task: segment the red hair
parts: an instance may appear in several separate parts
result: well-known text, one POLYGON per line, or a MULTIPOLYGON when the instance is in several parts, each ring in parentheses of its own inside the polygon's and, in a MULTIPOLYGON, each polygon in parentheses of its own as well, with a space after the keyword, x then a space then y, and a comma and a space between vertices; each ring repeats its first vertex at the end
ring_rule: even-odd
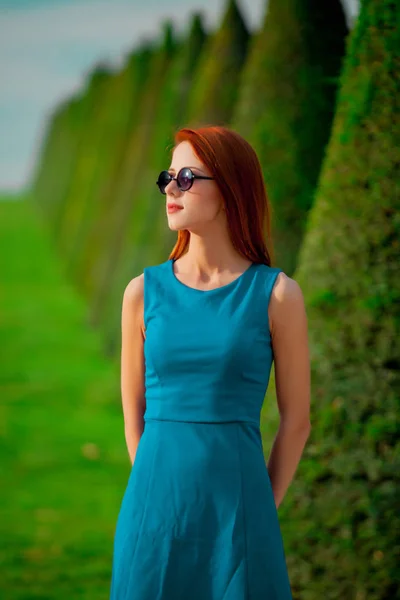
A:
MULTIPOLYGON (((184 141, 188 141, 199 159, 210 171, 223 198, 231 240, 234 247, 242 256, 256 263, 262 263, 272 266, 273 252, 271 233, 271 209, 258 156, 252 146, 236 132, 224 126, 209 126, 192 129, 184 127, 176 132, 174 138, 175 146, 184 141)), ((188 251, 190 236, 189 230, 179 230, 177 241, 168 259, 177 259, 188 251)))

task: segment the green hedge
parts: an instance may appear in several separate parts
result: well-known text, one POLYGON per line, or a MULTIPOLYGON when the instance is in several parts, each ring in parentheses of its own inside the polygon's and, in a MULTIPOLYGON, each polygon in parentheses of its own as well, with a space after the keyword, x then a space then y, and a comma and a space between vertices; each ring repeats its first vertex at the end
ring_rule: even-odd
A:
POLYGON ((195 14, 192 19, 188 36, 182 40, 181 48, 176 54, 169 73, 168 79, 160 92, 161 97, 158 111, 155 115, 154 120, 155 125, 148 159, 143 170, 142 184, 136 197, 138 201, 142 202, 147 208, 141 224, 141 231, 131 248, 131 253, 129 257, 132 276, 140 273, 146 265, 163 261, 170 247, 175 243, 176 233, 169 230, 166 215, 165 199, 161 195, 155 182, 160 171, 168 168, 170 163, 175 131, 186 124, 185 115, 189 94, 196 76, 196 69, 207 39, 202 20, 200 14, 195 14))
POLYGON ((341 0, 288 0, 270 0, 261 30, 255 37, 241 78, 239 99, 234 112, 232 127, 241 133, 255 148, 261 161, 267 190, 272 206, 272 225, 276 262, 289 275, 293 274, 297 261, 298 249, 302 239, 308 212, 312 204, 325 147, 328 142, 334 113, 338 77, 345 48, 345 39, 347 31, 341 0))
POLYGON ((155 50, 149 65, 148 73, 137 110, 137 126, 129 132, 122 163, 120 167, 112 194, 113 210, 106 235, 103 241, 103 250, 97 258, 101 265, 101 277, 97 310, 104 330, 107 348, 111 353, 118 342, 118 327, 115 320, 117 312, 120 311, 123 289, 133 276, 132 263, 134 253, 140 250, 135 245, 142 230, 142 225, 147 213, 148 205, 143 199, 140 193, 144 180, 150 182, 147 174, 148 162, 151 155, 152 141, 156 131, 156 118, 162 108, 162 91, 168 83, 174 59, 182 43, 177 39, 171 21, 165 21, 163 28, 163 39, 155 50))
POLYGON ((400 280, 398 273, 400 254, 400 178, 400 125, 398 101, 400 93, 400 64, 398 50, 400 46, 399 6, 389 0, 364 0, 358 22, 349 41, 333 130, 300 256, 296 277, 303 289, 307 303, 312 357, 312 431, 295 479, 281 508, 281 515, 296 597, 306 600, 347 598, 365 600, 400 598, 400 421, 399 417, 400 377, 400 280))
POLYGON ((237 98, 240 73, 246 59, 250 36, 235 0, 229 0, 220 26, 210 37, 200 59, 200 63, 190 91, 186 116, 186 124, 194 126, 217 124, 225 125, 229 123, 237 98))

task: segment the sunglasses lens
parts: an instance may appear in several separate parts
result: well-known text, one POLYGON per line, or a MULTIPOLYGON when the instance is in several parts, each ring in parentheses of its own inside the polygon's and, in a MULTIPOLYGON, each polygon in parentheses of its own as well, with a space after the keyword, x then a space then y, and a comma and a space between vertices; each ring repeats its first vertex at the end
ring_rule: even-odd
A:
POLYGON ((159 176, 157 182, 157 184, 161 192, 161 193, 166 194, 165 189, 171 180, 171 177, 168 171, 162 171, 159 176))
POLYGON ((188 168, 183 168, 178 174, 177 180, 179 188, 183 191, 187 191, 192 186, 193 180, 193 175, 192 171, 188 168))

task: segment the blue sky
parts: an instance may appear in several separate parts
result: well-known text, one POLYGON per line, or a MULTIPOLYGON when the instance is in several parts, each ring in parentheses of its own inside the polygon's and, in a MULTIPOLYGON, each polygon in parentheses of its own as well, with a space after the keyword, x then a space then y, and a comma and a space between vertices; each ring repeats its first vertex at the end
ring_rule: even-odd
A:
MULTIPOLYGON (((0 190, 16 191, 26 185, 34 168, 48 114, 59 101, 79 89, 84 83, 86 74, 99 60, 106 60, 116 67, 122 64, 125 55, 144 38, 154 38, 159 35, 161 23, 167 17, 173 19, 177 32, 186 30, 193 11, 202 12, 206 27, 211 30, 219 24, 226 5, 226 0, 106 0, 0 0, 0 190)), ((250 29, 257 30, 265 12, 266 0, 237 0, 250 29)), ((358 9, 358 0, 345 0, 345 8, 350 20, 356 14, 358 9)))

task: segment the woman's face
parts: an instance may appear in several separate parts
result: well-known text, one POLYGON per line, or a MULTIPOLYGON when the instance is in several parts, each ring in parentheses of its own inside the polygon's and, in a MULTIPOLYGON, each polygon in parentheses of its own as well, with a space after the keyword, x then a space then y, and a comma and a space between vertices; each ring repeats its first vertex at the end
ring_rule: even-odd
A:
MULTIPOLYGON (((180 191, 175 180, 171 181, 166 187, 166 207, 169 229, 174 230, 180 230, 185 229, 195 233, 201 232, 209 223, 225 216, 223 200, 214 180, 195 179, 191 188, 187 191, 180 191), (184 208, 168 213, 168 204, 176 204, 184 208)), ((196 156, 190 143, 184 140, 174 150, 171 164, 168 170, 171 175, 176 176, 181 168, 190 167, 195 175, 213 176, 196 156)))

